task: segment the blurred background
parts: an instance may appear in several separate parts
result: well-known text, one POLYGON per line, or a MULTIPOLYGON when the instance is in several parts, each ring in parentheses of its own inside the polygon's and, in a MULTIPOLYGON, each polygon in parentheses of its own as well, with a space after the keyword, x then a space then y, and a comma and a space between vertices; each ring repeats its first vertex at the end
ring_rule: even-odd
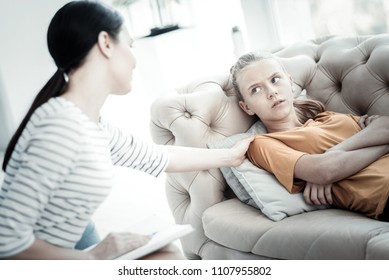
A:
MULTIPOLYGON (((261 49, 271 50, 300 41, 328 35, 340 35, 349 36, 384 33, 388 33, 389 19, 389 0, 206 0, 104 0, 104 2, 117 8, 126 19, 129 30, 135 41, 133 50, 137 60, 137 68, 134 75, 132 92, 126 96, 116 97, 109 97, 102 111, 104 117, 126 131, 151 141, 149 130, 149 107, 155 98, 172 88, 203 76, 228 71, 238 56, 246 52, 261 49)), ((31 103, 33 98, 55 71, 55 66, 47 50, 46 35, 48 25, 55 12, 68 1, 62 0, 0 0, 0 157, 4 151, 9 140, 31 103)), ((132 224, 158 213, 168 220, 172 220, 164 195, 164 176, 156 179, 135 171, 118 168, 115 186, 110 196, 94 216, 102 235, 109 231, 123 229, 124 224, 132 224)), ((4 173, 0 173, 1 181, 4 173)))

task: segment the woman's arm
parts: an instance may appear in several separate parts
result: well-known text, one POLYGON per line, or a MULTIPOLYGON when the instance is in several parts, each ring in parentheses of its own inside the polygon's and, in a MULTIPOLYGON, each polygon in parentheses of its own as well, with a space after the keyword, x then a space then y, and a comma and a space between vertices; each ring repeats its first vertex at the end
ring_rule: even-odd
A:
POLYGON ((87 259, 114 259, 145 244, 151 239, 147 236, 129 233, 111 233, 101 242, 95 247, 89 251, 82 251, 55 246, 39 239, 35 239, 32 245, 27 249, 18 254, 9 257, 9 259, 41 259, 49 260, 60 259, 66 260, 87 259))
POLYGON ((165 172, 182 172, 204 170, 228 166, 238 166, 243 162, 247 150, 254 137, 254 136, 238 141, 231 149, 211 149, 195 148, 175 146, 166 146, 170 155, 170 160, 165 172))

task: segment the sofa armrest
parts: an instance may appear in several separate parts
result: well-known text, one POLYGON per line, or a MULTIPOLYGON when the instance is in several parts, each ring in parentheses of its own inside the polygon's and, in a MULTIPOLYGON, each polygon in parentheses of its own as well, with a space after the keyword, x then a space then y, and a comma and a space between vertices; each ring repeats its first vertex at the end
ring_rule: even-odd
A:
MULTIPOLYGON (((230 93, 228 86, 228 75, 221 75, 205 80, 199 80, 189 85, 169 91, 153 103, 151 109, 151 135, 156 144, 185 146, 206 148, 208 143, 237 133, 246 131, 256 119, 247 115, 239 108, 236 96, 230 93)), ((210 207, 225 200, 226 182, 218 169, 197 172, 173 173, 167 174, 166 191, 169 206, 177 223, 189 223, 195 228, 195 232, 188 237, 182 239, 182 246, 187 257, 191 259, 199 258, 203 244, 208 240, 204 234, 202 223, 203 212, 210 207)))

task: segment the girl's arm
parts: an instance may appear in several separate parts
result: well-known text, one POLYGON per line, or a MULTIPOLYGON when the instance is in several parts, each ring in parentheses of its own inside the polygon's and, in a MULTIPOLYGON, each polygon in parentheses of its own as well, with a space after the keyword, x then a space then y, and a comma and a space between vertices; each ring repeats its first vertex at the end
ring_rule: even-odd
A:
POLYGON ((327 151, 333 151, 338 150, 349 151, 373 146, 388 145, 389 143, 389 116, 379 116, 375 115, 373 116, 369 116, 365 115, 360 118, 359 124, 363 129, 359 132, 351 137, 347 139, 327 151))
POLYGON ((380 145, 382 146, 369 147, 361 149, 349 151, 332 151, 321 154, 315 154, 311 155, 307 154, 300 157, 296 163, 294 171, 294 176, 305 181, 317 184, 324 185, 332 183, 346 178, 356 173, 389 152, 389 145, 380 145))
POLYGON ((247 150, 254 137, 254 136, 238 141, 231 149, 211 149, 195 148, 175 146, 166 146, 170 155, 170 160, 165 172, 182 172, 204 170, 228 166, 238 166, 243 162, 247 150))
POLYGON ((362 116, 362 119, 367 126, 356 134, 330 149, 323 154, 307 155, 302 156, 297 162, 295 166, 295 177, 313 183, 323 185, 330 184, 348 177, 354 174, 369 165, 382 156, 389 152, 389 117, 383 116, 375 116, 370 119, 362 116))

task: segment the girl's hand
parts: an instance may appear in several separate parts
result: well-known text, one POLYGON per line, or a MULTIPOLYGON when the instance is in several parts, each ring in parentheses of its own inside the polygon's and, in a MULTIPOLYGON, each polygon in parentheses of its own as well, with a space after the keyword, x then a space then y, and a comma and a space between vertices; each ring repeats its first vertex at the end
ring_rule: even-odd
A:
POLYGON ((254 140, 255 136, 254 135, 247 138, 243 139, 239 141, 231 148, 232 156, 231 166, 235 167, 241 165, 246 157, 246 153, 249 147, 250 143, 254 140))
POLYGON ((361 116, 358 122, 358 125, 363 129, 373 122, 375 120, 379 118, 381 116, 377 115, 373 115, 369 116, 367 114, 362 116, 361 116))
POLYGON ((114 259, 124 254, 144 245, 150 241, 150 236, 141 235, 132 233, 110 233, 107 237, 102 240, 98 245, 91 250, 89 252, 93 259, 114 259))
POLYGON ((308 182, 307 182, 303 193, 304 199, 308 204, 315 205, 325 205, 329 204, 330 206, 333 202, 331 189, 332 191, 332 184, 320 185, 308 182))

